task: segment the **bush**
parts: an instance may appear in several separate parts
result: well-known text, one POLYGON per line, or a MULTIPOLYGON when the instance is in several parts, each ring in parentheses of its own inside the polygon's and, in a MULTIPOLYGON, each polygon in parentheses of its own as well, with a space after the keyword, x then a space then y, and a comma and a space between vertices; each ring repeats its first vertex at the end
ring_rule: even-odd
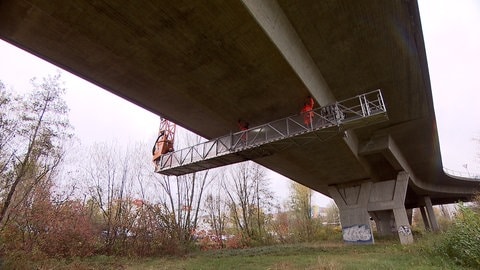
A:
POLYGON ((35 197, 32 204, 28 205, 23 205, 11 211, 11 219, 0 231, 1 251, 6 257, 13 256, 15 260, 21 260, 19 255, 28 254, 33 254, 36 256, 26 256, 27 258, 34 259, 40 255, 47 257, 79 257, 90 256, 94 250, 94 246, 96 243, 95 231, 90 222, 88 214, 83 206, 77 201, 67 201, 57 204, 52 202, 46 189, 42 190, 38 187, 34 192, 35 197))
MULTIPOLYGON (((328 241, 332 241, 341 240, 342 238, 342 230, 340 226, 332 225, 323 225, 317 222, 318 223, 315 223, 313 227, 313 231, 308 240, 302 242, 311 242, 328 241)), ((300 243, 300 241, 297 242, 300 243)))
POLYGON ((480 268, 480 214, 469 208, 461 204, 459 208, 459 211, 456 219, 448 231, 447 230, 442 238, 433 250, 447 256, 457 263, 461 265, 480 268))

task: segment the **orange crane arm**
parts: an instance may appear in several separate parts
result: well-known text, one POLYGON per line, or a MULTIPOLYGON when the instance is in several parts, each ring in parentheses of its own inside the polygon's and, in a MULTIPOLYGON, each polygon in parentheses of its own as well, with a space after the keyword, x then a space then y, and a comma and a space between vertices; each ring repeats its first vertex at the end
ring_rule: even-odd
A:
POLYGON ((176 124, 167 120, 167 119, 160 117, 160 124, 158 136, 152 150, 153 160, 154 162, 162 155, 168 152, 174 152, 174 140, 176 128, 176 124))

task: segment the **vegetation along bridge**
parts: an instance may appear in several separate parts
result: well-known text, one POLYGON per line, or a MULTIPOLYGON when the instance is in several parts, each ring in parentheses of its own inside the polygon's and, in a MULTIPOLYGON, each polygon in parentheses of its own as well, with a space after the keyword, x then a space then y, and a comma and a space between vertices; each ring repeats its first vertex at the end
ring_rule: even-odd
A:
MULTIPOLYGON (((172 121, 208 139, 218 138, 203 144, 203 149, 191 148, 162 159, 160 166, 171 166, 170 174, 179 174, 181 169, 174 164, 187 161, 200 168, 229 163, 229 159, 251 158, 256 162, 289 178, 333 198, 339 207, 345 241, 373 243, 369 218, 373 217, 381 234, 392 234, 390 224, 394 224, 401 243, 411 243, 412 239, 408 214, 410 209, 420 207, 427 225, 436 228, 432 205, 470 199, 473 193, 479 189, 478 181, 449 175, 443 171, 421 24, 417 2, 409 0, 382 1, 250 0, 215 1, 114 1, 60 1, 5 0, 0 3, 0 38, 5 40, 172 121), (366 125, 352 120, 352 126, 342 125, 340 119, 336 114, 331 127, 314 125, 308 130, 301 127, 303 120, 295 117, 305 97, 311 96, 322 108, 360 95, 374 89, 380 89, 389 117, 366 125), (230 135, 239 118, 244 119, 254 128, 230 135), (214 156, 226 153, 222 158, 207 158, 216 143, 214 156), (340 136, 327 137, 328 131, 342 131, 340 136), (282 141, 297 141, 295 147, 286 147, 282 141), (191 162, 194 153, 203 163, 191 162), (308 144, 298 141, 308 138, 308 144), (277 135, 284 139, 275 141, 277 135)), ((316 109, 314 119, 331 120, 316 109)))

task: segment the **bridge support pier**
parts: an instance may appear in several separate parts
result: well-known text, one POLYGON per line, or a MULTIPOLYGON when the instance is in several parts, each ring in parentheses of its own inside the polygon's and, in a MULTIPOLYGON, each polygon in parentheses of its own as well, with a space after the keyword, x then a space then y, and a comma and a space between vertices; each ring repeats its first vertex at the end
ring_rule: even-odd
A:
POLYGON ((425 207, 421 206, 422 207, 419 207, 422 217, 423 222, 425 227, 425 230, 430 231, 431 231, 430 221, 429 220, 426 213, 425 207))
POLYGON ((435 216, 432 204, 430 197, 429 198, 428 196, 423 198, 424 204, 425 202, 425 207, 420 207, 420 209, 422 216, 423 221, 426 230, 437 231, 439 231, 439 226, 435 216))
POLYGON ((367 210, 370 191, 372 186, 372 182, 361 183, 348 186, 329 186, 329 192, 339 209, 340 215, 340 220, 342 227, 343 238, 346 243, 357 243, 372 244, 374 243, 374 239, 371 228, 369 215, 367 210))
POLYGON ((372 216, 376 223, 380 235, 390 235, 396 232, 402 244, 408 244, 413 242, 413 238, 408 216, 404 204, 408 184, 409 176, 405 171, 398 172, 397 179, 378 182, 367 182, 359 184, 329 186, 329 190, 330 194, 339 208, 344 242, 350 243, 361 243, 374 244, 374 239, 370 223, 370 216, 372 216))

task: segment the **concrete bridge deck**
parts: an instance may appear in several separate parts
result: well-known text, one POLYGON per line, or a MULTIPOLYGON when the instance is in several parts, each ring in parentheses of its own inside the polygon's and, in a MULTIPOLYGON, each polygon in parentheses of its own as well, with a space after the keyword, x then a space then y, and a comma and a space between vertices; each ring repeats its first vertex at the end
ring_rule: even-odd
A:
POLYGON ((416 1, 353 1, 280 0, 274 1, 125 1, 4 0, 0 2, 0 37, 34 54, 207 138, 214 138, 237 130, 236 122, 240 117, 255 126, 298 113, 304 98, 311 94, 321 106, 381 87, 388 110, 389 121, 346 132, 346 136, 337 136, 325 143, 320 141, 254 160, 262 165, 327 195, 329 185, 334 185, 394 179, 400 171, 406 170, 410 176, 405 202, 407 208, 423 205, 422 197, 429 196, 433 204, 445 203, 468 199, 478 188, 478 181, 448 176, 443 172, 419 12, 416 1))

